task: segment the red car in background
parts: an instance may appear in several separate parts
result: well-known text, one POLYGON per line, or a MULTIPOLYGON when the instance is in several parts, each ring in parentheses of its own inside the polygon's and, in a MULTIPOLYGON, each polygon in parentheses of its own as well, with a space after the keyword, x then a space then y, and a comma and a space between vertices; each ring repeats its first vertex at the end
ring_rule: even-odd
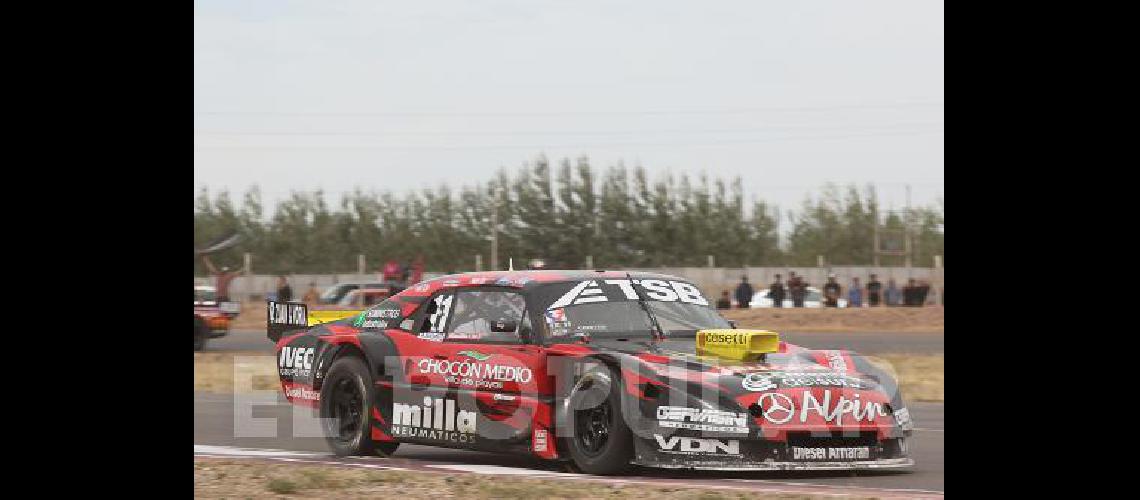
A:
POLYGON ((195 320, 194 335, 194 351, 200 351, 204 348, 208 339, 220 337, 227 335, 231 321, 240 311, 240 303, 234 302, 217 302, 216 291, 213 286, 195 285, 194 289, 194 316, 195 320))

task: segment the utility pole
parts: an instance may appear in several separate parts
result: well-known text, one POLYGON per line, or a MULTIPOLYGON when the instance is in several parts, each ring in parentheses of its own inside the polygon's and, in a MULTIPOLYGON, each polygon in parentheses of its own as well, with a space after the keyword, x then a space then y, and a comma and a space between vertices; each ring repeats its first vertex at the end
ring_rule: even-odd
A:
POLYGON ((873 260, 873 267, 879 267, 880 265, 879 256, 880 248, 879 221, 877 203, 872 204, 873 230, 873 248, 872 252, 873 260))
POLYGON ((499 270, 498 261, 498 239, 497 235, 498 223, 499 191, 497 188, 493 194, 494 198, 492 205, 491 224, 491 244, 490 267, 491 270, 495 271, 499 270))
POLYGON ((906 211, 904 223, 905 266, 908 272, 908 277, 912 263, 912 255, 911 226, 911 187, 908 183, 906 186, 906 211))

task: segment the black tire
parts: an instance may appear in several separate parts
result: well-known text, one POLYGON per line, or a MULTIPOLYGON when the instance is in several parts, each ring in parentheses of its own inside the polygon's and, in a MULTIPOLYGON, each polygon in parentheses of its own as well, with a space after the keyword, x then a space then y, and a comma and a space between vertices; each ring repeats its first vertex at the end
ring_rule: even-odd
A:
POLYGON ((200 320, 196 318, 195 321, 194 344, 194 348, 195 352, 203 350, 209 337, 209 331, 206 325, 200 320))
POLYGON ((337 359, 331 366, 322 385, 319 411, 323 433, 332 451, 338 456, 372 455, 389 456, 398 448, 399 442, 373 442, 371 438, 373 419, 371 412, 372 402, 376 401, 376 390, 370 373, 365 363, 360 358, 350 356, 337 359))
POLYGON ((622 414, 621 393, 622 381, 613 369, 601 368, 587 374, 576 384, 569 397, 568 421, 574 434, 565 441, 572 461, 583 473, 605 475, 619 474, 628 470, 633 454, 633 436, 622 414))

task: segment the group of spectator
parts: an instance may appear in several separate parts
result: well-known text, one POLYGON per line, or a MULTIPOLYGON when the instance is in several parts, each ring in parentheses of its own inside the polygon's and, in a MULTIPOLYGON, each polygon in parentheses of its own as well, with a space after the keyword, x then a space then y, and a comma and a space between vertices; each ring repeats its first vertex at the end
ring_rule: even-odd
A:
MULTIPOLYGON (((275 300, 281 302, 292 302, 294 298, 292 289, 285 275, 279 275, 278 278, 275 300)), ((300 302, 311 305, 319 303, 320 297, 320 293, 317 288, 315 283, 310 282, 307 290, 300 302)))
MULTIPOLYGON (((908 279, 907 284, 900 289, 891 277, 885 287, 878 279, 876 274, 870 274, 868 283, 864 286, 858 277, 853 277, 846 294, 847 307, 863 307, 898 306, 920 307, 925 304, 931 285, 925 280, 908 279)), ((809 285, 801 276, 797 276, 795 272, 789 272, 789 277, 785 283, 780 274, 776 274, 774 282, 770 284, 768 288, 773 307, 784 307, 784 300, 791 299, 792 307, 803 308, 809 285)), ((836 274, 829 274, 827 283, 822 286, 822 306, 827 307, 839 307, 839 301, 843 294, 843 288, 837 281, 836 274)), ((733 296, 738 308, 749 308, 756 291, 749 282, 747 276, 742 276, 733 296)), ((733 304, 726 289, 716 304, 718 309, 730 309, 733 304)))

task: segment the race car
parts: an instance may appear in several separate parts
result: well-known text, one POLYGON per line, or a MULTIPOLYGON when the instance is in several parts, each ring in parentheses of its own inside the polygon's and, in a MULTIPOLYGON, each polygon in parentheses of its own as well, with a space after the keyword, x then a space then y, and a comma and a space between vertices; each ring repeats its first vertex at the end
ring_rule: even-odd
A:
POLYGON ((894 378, 864 358, 844 350, 810 350, 782 341, 775 331, 738 329, 718 315, 695 285, 679 277, 638 272, 533 270, 449 275, 419 283, 349 318, 309 326, 305 304, 268 302, 268 337, 274 341, 282 390, 291 403, 316 410, 328 444, 335 455, 391 455, 402 443, 528 454, 590 474, 620 474, 632 466, 729 470, 842 469, 909 468, 906 441, 913 427, 894 378))
POLYGON ((217 301, 215 287, 202 285, 195 285, 194 290, 194 351, 200 351, 204 348, 208 339, 221 337, 228 334, 231 321, 240 311, 240 303, 234 302, 217 301))

